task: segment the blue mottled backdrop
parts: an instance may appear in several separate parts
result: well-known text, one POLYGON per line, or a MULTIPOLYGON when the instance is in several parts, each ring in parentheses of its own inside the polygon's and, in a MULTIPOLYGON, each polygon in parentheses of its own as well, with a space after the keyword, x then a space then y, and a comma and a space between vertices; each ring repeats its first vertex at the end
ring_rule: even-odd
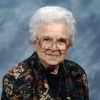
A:
POLYGON ((100 0, 0 0, 0 93, 1 95, 2 87, 2 81, 3 75, 7 73, 8 69, 12 67, 14 64, 19 62, 25 59, 31 55, 33 51, 33 50, 29 43, 28 30, 28 24, 31 17, 36 9, 43 6, 52 5, 57 5, 62 6, 71 10, 76 18, 77 28, 75 43, 73 47, 74 48, 70 48, 69 53, 70 54, 65 57, 78 63, 83 66, 84 70, 85 69, 88 76, 89 84, 89 88, 90 94, 89 92, 90 98, 90 100, 100 100, 100 82, 99 78, 100 74, 100 53, 99 55, 100 49, 100 0))

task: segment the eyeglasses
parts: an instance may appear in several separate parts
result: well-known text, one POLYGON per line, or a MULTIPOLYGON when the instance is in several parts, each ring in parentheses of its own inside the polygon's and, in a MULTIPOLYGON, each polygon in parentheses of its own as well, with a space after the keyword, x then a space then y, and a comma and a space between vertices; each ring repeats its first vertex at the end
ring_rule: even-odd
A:
POLYGON ((38 40, 40 45, 43 49, 52 49, 54 45, 55 45, 57 49, 65 51, 70 45, 70 40, 65 38, 61 38, 57 39, 54 40, 53 38, 49 37, 40 37, 42 38, 37 37, 38 40))

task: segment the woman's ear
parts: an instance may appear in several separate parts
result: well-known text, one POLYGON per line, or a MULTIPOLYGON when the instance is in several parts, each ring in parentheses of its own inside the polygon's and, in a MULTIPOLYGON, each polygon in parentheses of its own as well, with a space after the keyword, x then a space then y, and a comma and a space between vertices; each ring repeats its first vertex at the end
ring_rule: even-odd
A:
POLYGON ((35 52, 36 50, 37 45, 35 41, 33 44, 32 42, 32 46, 34 50, 35 52))
POLYGON ((35 50, 37 44, 35 40, 32 44, 32 46, 35 50))

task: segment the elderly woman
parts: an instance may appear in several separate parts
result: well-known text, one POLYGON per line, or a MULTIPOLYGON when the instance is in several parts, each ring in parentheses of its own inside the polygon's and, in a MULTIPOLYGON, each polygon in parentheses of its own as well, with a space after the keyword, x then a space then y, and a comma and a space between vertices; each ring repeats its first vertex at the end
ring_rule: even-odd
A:
POLYGON ((71 12, 68 10, 64 8, 56 6, 46 6, 48 7, 43 7, 37 10, 37 11, 33 16, 30 22, 30 29, 29 33, 30 37, 30 40, 35 52, 34 51, 33 55, 24 61, 20 63, 15 65, 12 69, 10 69, 8 73, 4 76, 3 80, 3 84, 2 95, 1 100, 89 100, 88 91, 87 81, 87 77, 85 72, 83 68, 79 65, 74 62, 67 60, 64 59, 65 55, 68 53, 68 49, 73 45, 75 30, 75 20, 71 12))

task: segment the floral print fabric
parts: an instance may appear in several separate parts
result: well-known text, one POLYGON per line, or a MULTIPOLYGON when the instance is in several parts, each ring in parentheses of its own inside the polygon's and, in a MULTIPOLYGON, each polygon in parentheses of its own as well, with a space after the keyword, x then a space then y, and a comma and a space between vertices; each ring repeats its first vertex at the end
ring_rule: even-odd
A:
MULTIPOLYGON (((42 66, 36 53, 36 51, 33 55, 24 61, 18 64, 17 64, 9 70, 9 72, 4 76, 3 81, 3 86, 1 100, 63 100, 59 97, 56 99, 52 94, 50 90, 49 83, 48 85, 48 80, 45 73, 43 66, 42 66)), ((64 60, 62 64, 61 63, 61 67, 63 67, 64 71, 65 84, 66 96, 66 100, 89 100, 88 90, 87 77, 85 72, 82 67, 81 67, 77 64, 73 62, 68 60, 64 60)))

